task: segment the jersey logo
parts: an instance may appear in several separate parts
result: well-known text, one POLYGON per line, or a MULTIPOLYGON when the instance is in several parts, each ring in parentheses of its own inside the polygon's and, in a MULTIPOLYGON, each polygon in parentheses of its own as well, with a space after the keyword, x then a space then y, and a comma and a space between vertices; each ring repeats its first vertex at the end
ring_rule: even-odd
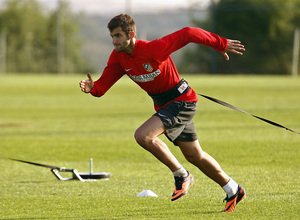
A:
POLYGON ((143 64, 143 68, 144 67, 146 71, 151 72, 153 71, 153 67, 149 64, 151 63, 145 63, 147 64, 143 64))

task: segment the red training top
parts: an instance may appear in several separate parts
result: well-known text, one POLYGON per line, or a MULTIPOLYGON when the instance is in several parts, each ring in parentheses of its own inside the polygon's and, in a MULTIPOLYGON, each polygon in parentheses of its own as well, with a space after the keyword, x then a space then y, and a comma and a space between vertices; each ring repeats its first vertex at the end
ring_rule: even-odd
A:
MULTIPOLYGON (((227 39, 199 28, 186 27, 178 31, 159 39, 151 41, 136 40, 136 43, 132 55, 130 55, 125 52, 117 52, 113 50, 106 66, 100 78, 94 82, 94 86, 90 93, 94 96, 99 97, 105 94, 108 89, 125 74, 127 75, 144 90, 148 93, 152 94, 156 94, 164 92, 172 88, 179 83, 181 79, 170 55, 172 53, 190 43, 195 43, 209 46, 219 51, 222 51, 226 49, 228 43, 227 39)), ((198 101, 197 95, 193 89, 190 89, 187 93, 183 94, 172 101, 187 101, 194 102, 198 101)), ((156 112, 161 107, 154 104, 156 112)))

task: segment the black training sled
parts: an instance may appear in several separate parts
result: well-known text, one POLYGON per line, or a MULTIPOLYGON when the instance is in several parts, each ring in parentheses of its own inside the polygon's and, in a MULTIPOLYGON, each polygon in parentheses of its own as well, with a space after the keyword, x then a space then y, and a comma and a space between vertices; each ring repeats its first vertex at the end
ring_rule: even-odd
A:
POLYGON ((51 171, 57 178, 58 179, 63 181, 70 180, 79 180, 83 182, 86 181, 93 181, 101 179, 109 179, 111 175, 109 174, 111 173, 103 172, 93 172, 93 164, 92 166, 93 161, 91 157, 90 162, 90 172, 79 172, 75 169, 68 169, 63 167, 59 168, 55 168, 51 169, 51 171), (71 172, 73 176, 69 177, 63 177, 59 174, 62 172, 71 172))

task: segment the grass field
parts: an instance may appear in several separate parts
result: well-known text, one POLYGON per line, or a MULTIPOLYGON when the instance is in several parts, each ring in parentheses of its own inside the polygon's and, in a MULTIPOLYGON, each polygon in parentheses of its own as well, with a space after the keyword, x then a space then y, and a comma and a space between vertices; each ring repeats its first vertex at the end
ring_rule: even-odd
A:
MULTIPOLYGON (((58 181, 48 168, 39 167, 0 158, 0 219, 230 219, 300 219, 300 135, 272 126, 247 115, 228 109, 200 97, 198 111, 195 121, 202 148, 214 157, 226 172, 246 189, 247 197, 233 213, 219 213, 225 205, 222 201, 225 197, 223 190, 184 159, 178 148, 168 142, 169 147, 179 160, 195 177, 195 182, 188 195, 175 202, 170 201, 174 186, 173 176, 168 169, 161 164, 151 155, 136 144, 133 135, 136 128, 154 113, 151 99, 126 77, 122 79, 101 99, 80 92, 78 82, 86 75, 0 75, 0 143, 1 151, 0 156, 4 156, 63 167, 75 168, 80 172, 89 172, 89 158, 94 158, 94 172, 110 172, 112 176, 109 180, 101 180, 92 182, 66 181, 58 181), (159 197, 136 197, 139 192, 150 189, 159 197)), ((280 76, 200 76, 184 75, 184 77, 197 92, 221 99, 254 114, 277 122, 300 132, 300 79, 280 76)))

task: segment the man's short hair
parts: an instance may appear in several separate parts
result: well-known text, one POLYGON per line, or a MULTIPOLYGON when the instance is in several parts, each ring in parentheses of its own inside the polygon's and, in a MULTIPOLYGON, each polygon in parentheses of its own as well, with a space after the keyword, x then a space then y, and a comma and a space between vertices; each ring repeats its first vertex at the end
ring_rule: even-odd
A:
POLYGON ((118 15, 111 19, 107 26, 111 33, 115 28, 119 27, 123 28, 122 29, 128 37, 130 36, 130 32, 133 31, 136 33, 136 26, 135 22, 132 17, 127 14, 123 14, 125 13, 118 15))

